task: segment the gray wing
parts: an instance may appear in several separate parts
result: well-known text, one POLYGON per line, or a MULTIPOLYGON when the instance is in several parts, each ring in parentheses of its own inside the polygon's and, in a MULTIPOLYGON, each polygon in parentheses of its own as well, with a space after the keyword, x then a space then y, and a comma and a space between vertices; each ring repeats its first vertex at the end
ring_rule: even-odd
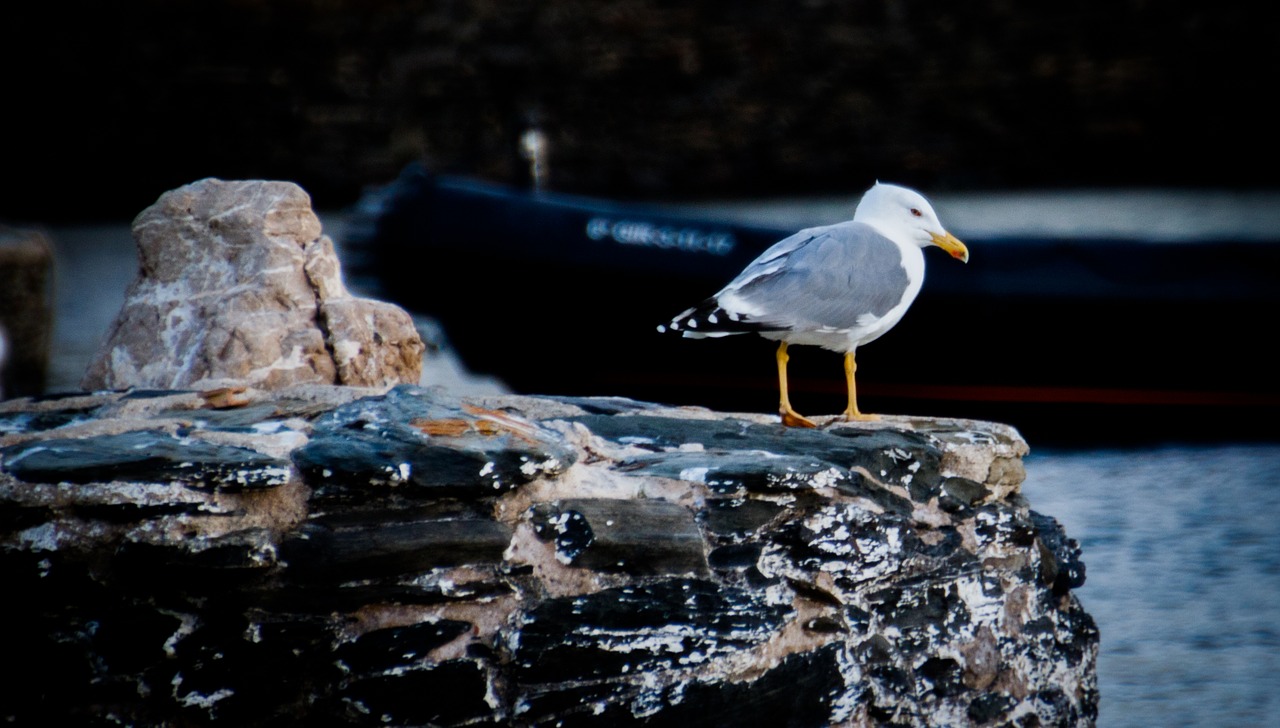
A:
POLYGON ((732 294, 761 314, 749 317, 755 322, 793 329, 822 328, 850 329, 863 315, 881 316, 900 303, 909 283, 900 250, 893 242, 865 224, 845 221, 836 225, 806 229, 770 247, 715 297, 724 305, 726 294, 732 294))

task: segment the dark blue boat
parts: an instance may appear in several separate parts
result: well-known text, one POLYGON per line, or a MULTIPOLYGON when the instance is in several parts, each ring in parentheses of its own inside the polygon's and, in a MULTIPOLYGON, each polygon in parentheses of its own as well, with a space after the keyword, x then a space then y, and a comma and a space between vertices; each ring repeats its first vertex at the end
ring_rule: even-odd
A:
MULTIPOLYGON (((1164 243, 1120 239, 1010 238, 971 239, 962 235, 974 256, 967 266, 930 253, 928 279, 915 305, 893 331, 859 351, 859 394, 867 411, 999 419, 1042 439, 1280 438, 1274 412, 1280 393, 1270 349, 1280 305, 1280 245, 1256 241, 1212 240, 1164 243)), ((777 407, 773 344, 755 336, 695 341, 657 333, 656 326, 719 289, 768 245, 795 231, 672 212, 664 207, 510 188, 466 178, 435 175, 414 165, 384 191, 366 251, 386 298, 437 320, 471 370, 498 376, 519 392, 572 395, 619 395, 674 404, 695 404, 730 410, 772 412, 777 407)), ((806 346, 792 350, 792 399, 800 411, 817 415, 842 410, 844 384, 839 355, 806 346)))

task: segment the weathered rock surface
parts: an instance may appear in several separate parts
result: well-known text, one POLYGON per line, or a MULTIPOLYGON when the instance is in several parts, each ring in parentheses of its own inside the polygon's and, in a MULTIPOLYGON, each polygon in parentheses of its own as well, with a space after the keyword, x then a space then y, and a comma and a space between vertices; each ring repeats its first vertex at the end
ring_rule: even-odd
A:
POLYGON ((167 192, 133 221, 141 268, 103 346, 90 365, 81 386, 88 390, 139 387, 203 387, 230 382, 271 389, 302 383, 384 386, 418 382, 424 346, 407 313, 394 305, 353 296, 345 289, 331 239, 323 235, 307 194, 294 183, 273 181, 228 181, 207 179, 167 192))
POLYGON ((437 389, 300 386, 273 392, 249 389, 236 404, 188 391, 134 391, 0 403, 0 577, 11 595, 9 651, 21 667, 0 699, 4 719, 172 725, 831 725, 1091 725, 1096 719, 1097 630, 1070 590, 1085 580, 1079 550, 1052 518, 1034 512, 1018 493, 1026 444, 1007 426, 968 421, 892 418, 873 425, 833 425, 819 431, 785 429, 768 417, 660 407, 628 400, 507 396, 457 401, 437 389))

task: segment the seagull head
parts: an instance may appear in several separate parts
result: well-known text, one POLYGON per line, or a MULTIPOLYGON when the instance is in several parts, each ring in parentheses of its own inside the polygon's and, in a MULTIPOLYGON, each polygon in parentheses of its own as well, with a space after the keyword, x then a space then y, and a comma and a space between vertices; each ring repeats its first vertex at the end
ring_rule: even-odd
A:
POLYGON ((855 210, 854 221, 866 223, 874 227, 889 238, 902 242, 909 241, 921 247, 936 245, 963 262, 967 262, 969 257, 967 247, 959 240, 944 229, 930 203, 918 192, 902 186, 878 182, 865 193, 855 210))

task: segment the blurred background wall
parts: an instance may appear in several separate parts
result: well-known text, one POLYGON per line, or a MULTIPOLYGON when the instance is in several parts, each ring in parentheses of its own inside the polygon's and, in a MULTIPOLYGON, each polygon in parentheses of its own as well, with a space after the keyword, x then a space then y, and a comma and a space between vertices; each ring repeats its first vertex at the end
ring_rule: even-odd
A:
POLYGON ((859 1, 569 0, 523 3, 488 0, 137 0, 10 2, 0 12, 0 77, 3 81, 0 219, 129 217, 170 188, 204 177, 292 179, 305 186, 322 208, 353 202, 364 186, 389 181, 408 161, 425 160, 432 169, 519 183, 529 174, 518 140, 535 125, 546 136, 550 188, 620 197, 721 197, 856 191, 880 177, 935 190, 1081 186, 1272 186, 1272 118, 1260 108, 1275 79, 1274 27, 1257 4, 1231 1, 1195 4, 1116 0, 1064 3, 859 1))

